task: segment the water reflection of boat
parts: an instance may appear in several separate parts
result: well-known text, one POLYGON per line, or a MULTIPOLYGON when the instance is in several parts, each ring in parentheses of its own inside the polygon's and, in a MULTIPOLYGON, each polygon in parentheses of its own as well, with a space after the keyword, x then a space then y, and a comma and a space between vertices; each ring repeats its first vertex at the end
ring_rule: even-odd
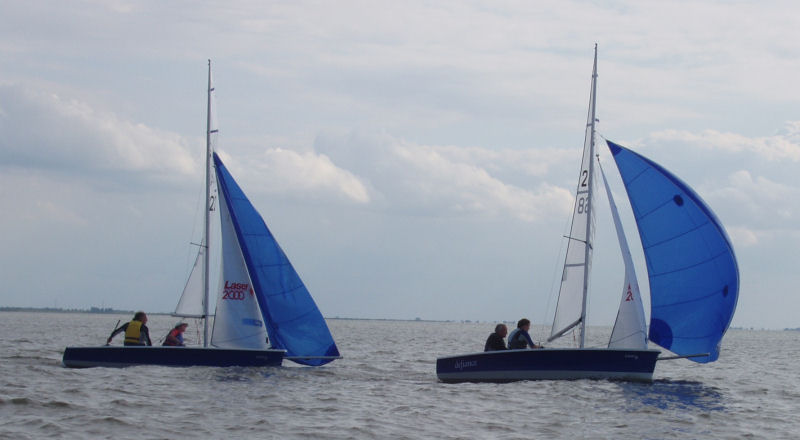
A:
POLYGON ((626 401, 629 405, 654 407, 663 410, 674 409, 697 409, 705 412, 722 411, 726 409, 724 403, 724 396, 718 389, 697 381, 689 381, 658 379, 649 384, 626 382, 622 382, 618 384, 624 395, 626 401))

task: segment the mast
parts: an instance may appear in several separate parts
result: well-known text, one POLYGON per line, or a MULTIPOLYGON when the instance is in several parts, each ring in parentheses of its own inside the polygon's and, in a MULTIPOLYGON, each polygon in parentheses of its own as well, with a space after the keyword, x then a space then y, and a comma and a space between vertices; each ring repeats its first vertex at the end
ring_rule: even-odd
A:
POLYGON ((210 186, 211 131, 211 94, 213 90, 211 80, 211 62, 209 58, 208 65, 207 113, 206 154, 205 177, 206 183, 204 227, 204 236, 203 243, 206 248, 204 254, 203 271, 204 275, 203 282, 203 304, 204 326, 204 336, 203 343, 204 347, 208 347, 208 334, 209 328, 208 324, 209 310, 209 250, 211 201, 210 186))
POLYGON ((592 80, 588 125, 590 129, 589 138, 589 148, 588 181, 586 234, 585 259, 588 268, 584 271, 582 308, 581 312, 580 343, 580 348, 584 348, 585 344, 586 312, 586 308, 589 278, 589 273, 588 266, 591 256, 592 247, 593 247, 591 230, 592 226, 593 210, 593 179, 595 135, 595 128, 596 118, 595 114, 596 100, 597 66, 597 44, 595 44, 594 58, 592 80))

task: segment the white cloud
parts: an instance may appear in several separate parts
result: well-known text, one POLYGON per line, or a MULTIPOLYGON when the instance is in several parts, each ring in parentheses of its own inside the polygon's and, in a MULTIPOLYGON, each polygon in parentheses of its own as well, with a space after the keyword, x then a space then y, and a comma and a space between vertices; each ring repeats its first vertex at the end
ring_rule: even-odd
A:
POLYGON ((776 135, 752 138, 736 133, 707 130, 697 133, 679 130, 665 130, 654 133, 648 136, 655 141, 675 141, 688 143, 699 148, 720 150, 735 153, 753 153, 758 158, 771 161, 779 161, 788 160, 794 162, 800 161, 800 121, 786 123, 784 130, 776 135))
POLYGON ((751 215, 750 222, 757 224, 771 223, 777 226, 789 222, 795 222, 800 216, 800 208, 794 201, 800 200, 800 187, 789 185, 774 181, 762 176, 754 177, 747 170, 741 170, 732 174, 729 179, 729 187, 725 189, 732 200, 740 202, 740 206, 749 210, 751 215))
POLYGON ((546 215, 562 215, 570 209, 572 196, 570 192, 543 181, 549 165, 559 160, 563 155, 554 153, 549 160, 547 152, 522 152, 511 150, 491 150, 477 147, 461 148, 450 146, 426 146, 396 139, 389 136, 353 134, 346 136, 321 136, 315 144, 315 148, 330 157, 336 163, 362 178, 381 196, 380 200, 389 211, 404 210, 413 213, 440 216, 465 215, 510 216, 527 221, 535 221, 546 215), (520 171, 529 177, 524 187, 508 183, 503 177, 520 171))
POLYGON ((324 200, 330 196, 358 204, 367 204, 370 200, 369 189, 353 174, 334 165, 327 156, 309 152, 300 152, 276 147, 265 149, 261 152, 245 156, 228 155, 223 151, 220 155, 239 181, 248 181, 255 192, 304 197, 324 200))
POLYGON ((748 228, 740 227, 733 227, 729 228, 726 228, 729 235, 736 248, 740 246, 745 247, 753 246, 759 244, 759 232, 748 228))
POLYGON ((180 181, 196 172, 198 168, 186 139, 176 134, 154 129, 143 124, 122 120, 111 112, 97 109, 78 99, 66 98, 46 90, 30 88, 22 85, 0 85, 0 130, 5 134, 0 140, 0 146, 7 164, 36 168, 59 168, 67 172, 95 173, 122 172, 143 173, 162 180, 180 181))

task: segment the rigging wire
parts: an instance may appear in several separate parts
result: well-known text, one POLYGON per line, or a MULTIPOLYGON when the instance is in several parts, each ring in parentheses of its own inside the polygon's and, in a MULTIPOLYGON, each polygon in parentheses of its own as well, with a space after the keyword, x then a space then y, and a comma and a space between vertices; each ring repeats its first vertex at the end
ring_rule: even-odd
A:
MULTIPOLYGON (((563 238, 560 241, 559 249, 552 272, 550 286, 550 290, 548 297, 547 305, 545 309, 545 318, 543 322, 548 323, 548 318, 551 314, 551 307, 553 298, 558 296, 560 288, 560 281, 563 276, 563 264, 566 245, 569 241, 569 238, 563 238), (562 269, 562 273, 559 274, 559 269, 562 269)), ((568 237, 571 222, 571 218, 568 217, 565 221, 564 227, 562 229, 563 232, 562 237, 568 237)), ((555 318, 555 310, 552 310, 553 320, 550 320, 551 323, 555 318)), ((548 336, 547 335, 541 340, 546 341, 548 336)))

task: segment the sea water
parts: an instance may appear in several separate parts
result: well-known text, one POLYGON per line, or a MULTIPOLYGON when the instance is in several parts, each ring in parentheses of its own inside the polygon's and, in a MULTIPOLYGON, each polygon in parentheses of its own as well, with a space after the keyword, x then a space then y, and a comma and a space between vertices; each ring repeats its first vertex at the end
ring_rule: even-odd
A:
MULTIPOLYGON (((131 316, 73 313, 0 312, 0 439, 80 438, 151 439, 201 438, 205 439, 296 438, 343 439, 545 439, 549 438, 628 439, 791 439, 800 437, 800 370, 796 365, 800 349, 800 332, 729 330, 718 362, 700 365, 686 360, 659 361, 651 384, 602 381, 529 381, 501 384, 444 384, 436 381, 435 357, 480 351, 495 323, 354 320, 329 320, 329 325, 344 358, 319 368, 298 367, 286 360, 284 367, 253 368, 157 367, 67 369, 60 365, 65 345, 102 345, 118 320, 127 321, 131 316)), ((155 343, 173 326, 175 318, 152 314, 148 323, 155 343)), ((600 346, 609 329, 590 328, 589 343, 600 346)), ((186 339, 197 340, 197 326, 192 322, 186 339)), ((535 340, 544 337, 544 328, 534 330, 535 340)))

